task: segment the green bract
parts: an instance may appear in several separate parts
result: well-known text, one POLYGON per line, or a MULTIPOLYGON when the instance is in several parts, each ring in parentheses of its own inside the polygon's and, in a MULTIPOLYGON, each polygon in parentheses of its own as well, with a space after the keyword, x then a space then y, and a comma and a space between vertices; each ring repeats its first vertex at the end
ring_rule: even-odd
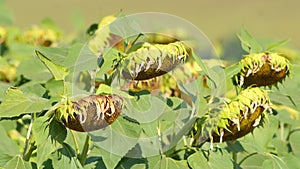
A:
MULTIPOLYGON (((254 130, 254 128, 260 125, 262 120, 265 116, 265 111, 270 110, 270 106, 271 104, 266 92, 258 88, 247 88, 240 93, 236 98, 230 101, 223 104, 216 110, 217 114, 216 116, 217 122, 214 126, 216 127, 212 129, 212 133, 209 137, 211 142, 221 142, 225 141, 234 140, 243 136, 254 130)), ((209 125, 213 121, 209 114, 213 112, 208 112, 205 118, 205 125, 209 125)))
POLYGON ((164 74, 175 68, 178 64, 185 60, 189 55, 189 49, 183 42, 177 41, 177 42, 166 44, 168 45, 160 44, 154 44, 146 43, 142 44, 140 48, 135 51, 129 53, 125 58, 122 63, 121 67, 121 71, 125 78, 137 80, 144 80, 156 77, 164 74))
POLYGON ((277 82, 281 82, 286 76, 287 75, 289 75, 290 67, 290 62, 285 58, 276 53, 256 53, 254 54, 246 55, 238 64, 242 65, 243 67, 240 73, 235 76, 234 78, 234 82, 240 86, 244 87, 253 86, 268 86, 276 84, 277 82))

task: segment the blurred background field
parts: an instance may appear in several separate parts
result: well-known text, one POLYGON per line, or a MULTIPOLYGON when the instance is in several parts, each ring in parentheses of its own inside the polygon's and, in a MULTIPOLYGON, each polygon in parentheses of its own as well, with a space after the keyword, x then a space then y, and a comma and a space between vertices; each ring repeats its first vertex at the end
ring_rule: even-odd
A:
POLYGON ((248 1, 226 0, 227 1, 209 0, 200 1, 192 0, 180 0, 166 1, 152 0, 148 1, 132 0, 125 1, 95 0, 84 1, 80 0, 53 0, 49 1, 39 0, 29 0, 25 1, 13 0, 2 0, 13 15, 13 24, 21 28, 27 28, 34 24, 38 24, 42 19, 46 17, 50 18, 67 34, 100 21, 103 16, 117 14, 122 11, 126 14, 141 12, 163 12, 172 14, 186 19, 194 24, 200 29, 216 44, 224 44, 235 43, 233 37, 239 32, 243 24, 254 36, 262 38, 268 38, 272 37, 272 40, 290 39, 289 45, 294 48, 300 48, 300 33, 298 33, 300 26, 299 18, 300 14, 299 7, 300 1, 294 0, 273 0, 257 1, 259 0, 248 1))

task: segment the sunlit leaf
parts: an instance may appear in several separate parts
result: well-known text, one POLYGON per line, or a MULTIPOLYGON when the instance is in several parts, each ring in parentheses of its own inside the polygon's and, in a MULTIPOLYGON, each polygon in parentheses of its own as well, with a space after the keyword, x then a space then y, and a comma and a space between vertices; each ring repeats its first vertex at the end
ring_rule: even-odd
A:
POLYGON ((51 154, 51 156, 52 164, 53 168, 77 168, 79 169, 83 168, 80 163, 76 157, 74 149, 67 144, 63 143, 61 148, 59 148, 56 152, 51 154))
POLYGON ((242 34, 238 35, 238 38, 240 39, 243 50, 244 50, 249 53, 253 53, 262 52, 263 50, 263 48, 253 36, 252 38, 252 35, 247 31, 245 27, 243 27, 241 31, 241 33, 242 34))
POLYGON ((14 156, 9 155, 4 153, 0 153, 0 168, 4 166, 7 162, 13 158, 14 156))
POLYGON ((286 163, 279 157, 275 155, 271 154, 267 154, 265 155, 269 157, 269 159, 265 160, 262 165, 261 167, 264 169, 289 169, 286 163))
MULTIPOLYGON (((72 45, 70 49, 66 58, 62 64, 71 72, 77 72, 91 70, 96 70, 94 69, 98 68, 98 59, 95 54, 92 53, 86 44, 79 43, 75 43, 77 44, 72 45)), ((72 76, 74 75, 72 74, 71 74, 72 76)))
POLYGON ((300 107, 296 104, 300 103, 300 98, 298 94, 300 91, 300 86, 299 88, 300 82, 300 74, 298 73, 300 70, 300 66, 298 65, 291 65, 291 77, 287 78, 283 83, 278 85, 278 89, 273 89, 271 93, 270 91, 269 97, 270 96, 272 102, 277 104, 280 105, 284 105, 292 108, 298 111, 299 112, 300 111, 300 107))
POLYGON ((60 147, 62 152, 63 151, 62 144, 66 137, 66 129, 61 124, 54 120, 50 121, 49 122, 49 118, 44 116, 45 117, 40 117, 35 120, 33 124, 33 135, 34 135, 37 146, 37 165, 39 166, 43 166, 45 162, 49 159, 54 152, 58 153, 60 152, 56 152, 60 147))
POLYGON ((41 61, 42 61, 52 74, 55 80, 64 80, 64 79, 68 74, 69 73, 67 69, 63 66, 56 64, 48 58, 43 54, 41 52, 37 51, 36 50, 36 54, 41 61))
POLYGON ((300 132, 298 131, 291 133, 289 140, 290 142, 293 154, 300 159, 300 141, 299 143, 300 137, 300 132))
POLYGON ((199 168, 204 169, 212 169, 212 168, 209 164, 207 160, 201 152, 197 152, 189 156, 187 161, 188 161, 189 166, 191 166, 191 168, 195 169, 199 168))
POLYGON ((35 95, 29 95, 23 92, 17 88, 9 88, 5 97, 1 105, 0 106, 0 116, 3 117, 10 117, 17 116, 23 113, 28 113, 39 112, 43 110, 45 110, 51 107, 51 103, 46 99, 35 95))
POLYGON ((21 156, 22 155, 17 155, 5 164, 4 168, 11 169, 27 169, 31 168, 31 166, 29 162, 23 160, 21 156))
POLYGON ((242 168, 245 169, 250 169, 257 168, 262 169, 262 165, 265 160, 267 160, 267 157, 263 155, 259 154, 254 154, 256 155, 249 156, 249 157, 245 159, 241 165, 242 168))
POLYGON ((298 158, 295 156, 291 154, 288 155, 284 156, 283 155, 282 159, 286 165, 287 165, 289 169, 298 168, 300 168, 300 164, 299 162, 300 158, 298 156, 298 158))
POLYGON ((52 78, 52 76, 48 69, 44 66, 42 62, 35 58, 31 58, 33 59, 26 60, 21 62, 19 66, 17 68, 17 75, 22 75, 26 78, 34 81, 43 83, 52 78))
POLYGON ((102 148, 98 147, 97 146, 96 151, 98 156, 101 156, 106 168, 108 169, 111 168, 115 168, 121 159, 123 157, 116 154, 109 152, 102 148))
POLYGON ((278 42, 272 43, 268 45, 267 50, 270 51, 274 50, 287 44, 290 40, 288 38, 287 40, 283 40, 278 42))
POLYGON ((274 116, 268 115, 268 120, 266 119, 264 120, 263 127, 256 128, 253 132, 253 134, 250 134, 246 135, 244 139, 240 139, 240 141, 246 151, 251 153, 254 152, 264 153, 268 148, 270 145, 271 140, 272 140, 274 135, 277 131, 278 127, 278 121, 274 116))
POLYGON ((242 65, 232 65, 228 67, 226 67, 224 71, 225 71, 226 79, 226 80, 230 80, 230 78, 231 78, 235 75, 241 71, 242 67, 242 65))
POLYGON ((52 98, 50 99, 54 99, 57 98, 57 100, 61 99, 62 94, 63 96, 64 89, 64 85, 63 81, 49 80, 51 81, 49 81, 45 84, 45 88, 49 91, 48 95, 52 98))
POLYGON ((156 168, 166 168, 179 169, 188 168, 188 166, 187 161, 183 160, 178 161, 168 157, 163 156, 161 160, 157 162, 157 164, 153 167, 156 168))
POLYGON ((147 163, 147 159, 145 158, 124 158, 120 161, 122 162, 118 164, 121 164, 116 167, 117 169, 128 168, 135 169, 146 168, 147 164, 145 163, 147 163))
POLYGON ((39 52, 46 56, 50 60, 54 63, 60 65, 63 63, 67 56, 69 51, 68 50, 70 49, 66 48, 49 47, 40 46, 38 49, 39 52))
POLYGON ((0 82, 0 101, 2 101, 5 95, 5 91, 11 86, 7 83, 0 82))
POLYGON ((27 94, 30 95, 34 95, 42 97, 46 92, 46 90, 41 84, 34 81, 33 81, 26 83, 19 88, 22 92, 27 94))
POLYGON ((5 155, 14 156, 18 154, 19 152, 18 146, 17 143, 10 138, 9 138, 5 129, 1 124, 0 127, 1 142, 0 147, 0 154, 1 156, 5 155))
POLYGON ((98 88, 95 94, 117 94, 121 96, 125 99, 126 98, 133 99, 134 97, 130 95, 126 92, 119 90, 107 85, 103 84, 101 84, 98 88))
MULTIPOLYGON (((90 133, 91 137, 91 138, 94 142, 96 146, 106 151, 111 153, 111 157, 114 153, 114 156, 118 156, 122 157, 123 156, 131 149, 137 144, 138 139, 141 132, 141 129, 139 125, 122 118, 123 117, 120 117, 116 119, 116 120, 112 125, 107 127, 104 129, 96 131, 90 133)), ((103 156, 105 164, 105 158, 103 156)))

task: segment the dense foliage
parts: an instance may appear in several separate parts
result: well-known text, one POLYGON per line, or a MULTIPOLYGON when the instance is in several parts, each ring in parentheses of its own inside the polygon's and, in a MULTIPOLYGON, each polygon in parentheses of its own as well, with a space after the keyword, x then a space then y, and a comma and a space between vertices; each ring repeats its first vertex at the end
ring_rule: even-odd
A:
POLYGON ((258 41, 243 28, 238 36, 242 45, 233 47, 244 49, 244 56, 235 56, 242 59, 236 63, 222 56, 221 50, 219 60, 211 59, 203 59, 194 50, 193 45, 176 37, 176 32, 168 31, 163 35, 154 33, 140 34, 124 38, 111 32, 111 26, 118 17, 109 16, 102 19, 99 24, 94 24, 71 39, 64 37, 62 32, 51 20, 47 19, 27 30, 22 30, 6 23, 0 26, 1 55, 0 60, 0 132, 1 136, 0 153, 0 168, 7 168, 196 168, 300 168, 300 129, 300 119, 299 96, 300 76, 296 72, 300 72, 299 56, 284 46, 286 41, 267 43, 258 41), (221 87, 226 93, 217 93, 221 87))

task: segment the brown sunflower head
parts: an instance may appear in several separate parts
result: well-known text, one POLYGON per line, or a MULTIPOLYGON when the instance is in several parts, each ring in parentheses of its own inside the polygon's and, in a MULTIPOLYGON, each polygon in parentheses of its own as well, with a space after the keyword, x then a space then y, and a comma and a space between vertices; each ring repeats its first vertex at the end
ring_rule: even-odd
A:
POLYGON ((123 99, 118 95, 114 94, 112 95, 90 95, 73 102, 69 101, 66 105, 56 110, 56 117, 67 127, 73 130, 83 132, 87 132, 97 130, 106 127, 115 121, 120 114, 122 110, 123 103, 123 99))
POLYGON ((129 53, 124 59, 121 67, 121 71, 123 75, 126 79, 139 80, 145 80, 160 76, 174 69, 178 65, 182 62, 184 62, 189 55, 190 48, 187 47, 183 42, 177 41, 177 42, 166 44, 156 44, 144 43, 141 47, 136 50, 129 53))
POLYGON ((250 86, 254 86, 258 87, 263 86, 269 86, 277 84, 277 82, 282 82, 289 73, 290 71, 290 62, 284 57, 276 53, 255 53, 257 54, 252 54, 244 56, 244 57, 238 64, 242 65, 243 68, 242 68, 241 72, 236 75, 233 80, 235 84, 244 87, 242 88, 246 88, 250 86))
MULTIPOLYGON (((249 133, 253 131, 256 127, 261 125, 264 118, 266 117, 265 114, 266 110, 271 112, 270 106, 271 104, 266 92, 258 88, 247 88, 240 93, 236 98, 222 105, 219 110, 217 117, 217 123, 212 126, 217 126, 211 131, 214 131, 210 135, 208 141, 215 142, 220 142, 234 140, 244 136, 249 133)), ((207 124, 211 122, 209 117, 210 115, 208 112, 206 120, 207 124)))

